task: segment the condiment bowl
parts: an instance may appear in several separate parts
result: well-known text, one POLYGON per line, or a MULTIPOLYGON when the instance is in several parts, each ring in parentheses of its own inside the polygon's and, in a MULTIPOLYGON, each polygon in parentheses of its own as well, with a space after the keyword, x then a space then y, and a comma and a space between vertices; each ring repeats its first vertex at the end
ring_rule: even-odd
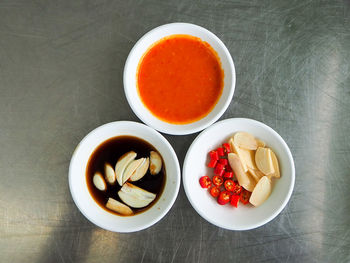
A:
POLYGON ((134 46, 130 52, 125 64, 124 73, 124 90, 129 104, 134 112, 143 122, 157 130, 164 133, 176 135, 181 135, 194 133, 202 130, 212 124, 220 118, 227 108, 232 99, 235 87, 236 77, 234 63, 228 50, 221 40, 211 32, 204 28, 193 24, 183 23, 172 23, 157 27, 144 35, 134 46), (139 95, 137 87, 137 72, 139 63, 146 51, 156 42, 165 37, 179 34, 189 35, 197 37, 206 42, 216 51, 221 61, 221 65, 224 72, 224 87, 220 98, 216 105, 206 116, 199 120, 188 124, 174 124, 163 121, 153 115, 143 103, 139 95))
POLYGON ((193 208, 205 219, 211 223, 222 228, 233 230, 247 230, 259 227, 267 223, 276 217, 286 205, 290 198, 293 190, 295 178, 295 173, 294 162, 290 150, 285 142, 279 134, 271 128, 260 122, 251 119, 239 118, 231 118, 216 123, 199 134, 190 147, 185 158, 183 169, 183 183, 185 192, 193 208), (268 199, 261 205, 257 207, 250 205, 239 205, 237 209, 229 204, 223 206, 219 205, 206 189, 201 188, 199 181, 200 177, 206 175, 213 176, 213 169, 207 167, 208 159, 208 152, 219 147, 222 143, 227 142, 230 137, 238 131, 245 131, 266 142, 266 145, 274 151, 279 160, 281 176, 278 180, 273 180, 273 185, 272 192, 268 199))
POLYGON ((118 121, 103 125, 90 132, 79 144, 74 151, 70 164, 69 171, 69 186, 74 201, 78 208, 86 218, 96 225, 107 230, 118 232, 132 232, 141 230, 151 226, 163 218, 170 209, 175 201, 179 190, 180 182, 180 170, 177 157, 170 143, 159 133, 153 129, 143 124, 129 121, 118 121), (102 143, 110 138, 122 135, 134 136, 144 140, 154 146, 161 155, 164 162, 166 173, 166 182, 162 193, 157 202, 144 212, 131 216, 119 216, 102 209, 93 199, 89 192, 86 180, 86 169, 89 158, 95 149, 102 143))

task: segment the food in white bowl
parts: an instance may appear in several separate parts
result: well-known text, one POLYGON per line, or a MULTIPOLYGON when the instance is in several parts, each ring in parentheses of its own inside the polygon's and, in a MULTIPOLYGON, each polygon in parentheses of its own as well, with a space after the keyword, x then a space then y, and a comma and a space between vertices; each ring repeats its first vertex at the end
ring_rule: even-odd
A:
POLYGON ((100 207, 118 215, 125 216, 131 216, 145 211, 157 202, 162 193, 166 178, 166 171, 162 158, 153 145, 135 136, 117 136, 109 139, 98 146, 91 155, 88 162, 86 172, 86 180, 90 194, 100 207), (109 204, 117 204, 119 201, 119 205, 113 206, 109 204), (129 208, 125 210, 125 205, 129 208), (154 158, 157 160, 155 164, 154 158))
POLYGON ((132 232, 141 230, 151 226, 163 218, 173 205, 178 194, 180 182, 180 170, 177 156, 169 143, 163 136, 153 129, 143 124, 129 121, 119 121, 103 125, 90 132, 79 144, 73 154, 69 169, 69 185, 74 202, 85 217, 98 226, 105 229, 116 232, 132 232), (124 145, 122 150, 114 152, 103 151, 95 155, 102 145, 110 140, 118 145, 118 138, 131 137, 141 140, 151 147, 143 152, 141 148, 124 145), (157 152, 163 162, 158 174, 152 176, 149 163, 146 174, 142 174, 143 165, 150 156, 150 150, 157 152), (136 154, 135 159, 132 153, 130 160, 124 160, 127 164, 120 163, 116 169, 116 165, 123 154, 130 152, 132 147, 136 154), (144 158, 139 164, 134 167, 128 166, 134 161, 144 158), (156 185, 146 181, 146 177, 157 180, 156 185), (107 194, 112 187, 118 188, 111 196, 107 194), (94 160, 94 156, 99 158, 94 160), (119 167, 123 169, 121 173, 119 167), (91 193, 94 191, 99 194, 91 193))
POLYGON ((221 66, 221 62, 215 50, 206 42, 197 37, 189 35, 178 34, 174 34, 161 39, 152 45, 143 56, 138 65, 137 78, 137 85, 138 93, 143 103, 150 112, 156 117, 167 123, 176 124, 187 124, 192 123, 206 116, 214 108, 222 93, 224 81, 224 72, 221 66))
POLYGON ((164 133, 179 135, 188 134, 200 131, 215 122, 226 110, 232 99, 235 86, 235 68, 230 53, 220 39, 208 30, 196 25, 185 23, 172 23, 155 28, 143 36, 135 45, 129 55, 124 68, 124 90, 129 104, 136 115, 146 124, 164 133))
POLYGON ((216 123, 199 134, 190 147, 186 155, 183 168, 183 183, 186 194, 191 204, 198 213, 205 219, 211 223, 220 227, 232 230, 246 230, 255 228, 263 225, 270 221, 278 215, 286 205, 292 193, 295 177, 295 172, 293 159, 290 151, 287 145, 279 134, 265 124, 254 120, 241 118, 234 118, 221 121, 216 123), (203 176, 213 174, 213 169, 206 166, 211 162, 208 154, 212 149, 216 149, 233 137, 238 132, 246 132, 252 134, 257 138, 257 145, 261 147, 266 146, 272 149, 278 158, 280 174, 279 180, 274 180, 271 186, 271 193, 265 201, 256 207, 252 205, 241 205, 237 208, 230 205, 218 205, 218 201, 211 196, 210 191, 203 190, 198 180, 203 176))
POLYGON ((279 164, 276 154, 262 141, 256 138, 252 135, 246 132, 236 132, 229 140, 216 149, 211 150, 208 154, 210 159, 207 166, 214 169, 212 175, 204 175, 199 180, 201 187, 208 190, 213 197, 217 198, 218 204, 223 205, 229 203, 234 207, 238 207, 238 203, 245 205, 249 203, 255 206, 258 206, 264 203, 270 195, 272 190, 272 182, 273 178, 280 178, 279 164))

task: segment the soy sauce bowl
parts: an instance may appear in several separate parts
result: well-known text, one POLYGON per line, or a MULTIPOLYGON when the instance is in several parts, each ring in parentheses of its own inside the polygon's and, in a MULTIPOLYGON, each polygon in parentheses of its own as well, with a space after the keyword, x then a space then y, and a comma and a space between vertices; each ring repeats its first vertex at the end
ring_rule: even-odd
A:
POLYGON ((146 33, 134 46, 130 52, 125 64, 123 80, 124 84, 124 91, 128 102, 134 113, 147 125, 161 132, 174 135, 182 135, 194 133, 202 130, 211 125, 221 117, 229 105, 232 99, 235 90, 236 76, 234 64, 230 53, 222 41, 218 37, 208 30, 197 25, 186 23, 172 23, 160 26, 146 33), (138 66, 143 56, 152 45, 163 38, 172 35, 188 35, 197 37, 206 42, 216 51, 221 62, 221 66, 224 72, 224 85, 222 93, 215 107, 204 117, 194 122, 186 124, 174 124, 166 122, 156 117, 143 103, 138 93, 137 84, 137 76, 138 66))
POLYGON ((295 169, 292 155, 288 146, 280 135, 270 127, 260 122, 251 119, 239 118, 231 118, 216 123, 205 130, 194 140, 187 153, 184 161, 183 170, 183 183, 185 192, 191 204, 198 214, 211 223, 219 227, 231 230, 247 230, 259 227, 271 221, 281 212, 288 202, 291 196, 294 187, 295 175, 295 169), (200 188, 199 177, 206 175, 213 176, 213 169, 207 167, 209 151, 218 148, 238 131, 244 131, 249 133, 262 140, 275 152, 279 162, 281 174, 281 178, 277 179, 273 179, 273 185, 272 192, 268 199, 261 205, 257 207, 250 205, 243 205, 239 203, 238 209, 228 204, 222 206, 218 204, 216 199, 212 197, 207 189, 200 188))
POLYGON ((177 157, 170 143, 159 133, 153 129, 143 124, 129 121, 118 121, 106 124, 99 127, 92 131, 79 143, 74 152, 70 163, 69 172, 69 186, 72 197, 77 207, 86 218, 96 225, 107 230, 117 232, 133 232, 145 229, 153 225, 163 218, 170 209, 175 201, 178 194, 180 183, 180 169, 177 157), (163 158, 166 173, 164 189, 157 201, 148 209, 141 213, 136 214, 132 216, 119 216, 102 209, 95 201, 89 192, 86 180, 86 171, 88 160, 96 148, 102 143, 110 138, 123 135, 137 137, 146 141, 156 148, 163 158))

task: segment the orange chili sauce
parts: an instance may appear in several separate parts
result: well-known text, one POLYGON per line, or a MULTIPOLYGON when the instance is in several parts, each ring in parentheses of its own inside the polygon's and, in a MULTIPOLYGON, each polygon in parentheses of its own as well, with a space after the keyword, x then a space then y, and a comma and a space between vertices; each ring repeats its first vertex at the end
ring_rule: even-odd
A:
POLYGON ((156 43, 145 53, 138 66, 137 81, 138 93, 143 103, 150 111, 156 117, 166 122, 176 124, 185 124, 194 122, 206 116, 214 108, 222 93, 224 81, 223 82, 224 74, 220 60, 215 50, 207 43, 198 38, 187 35, 172 35, 172 36, 164 38, 156 43))

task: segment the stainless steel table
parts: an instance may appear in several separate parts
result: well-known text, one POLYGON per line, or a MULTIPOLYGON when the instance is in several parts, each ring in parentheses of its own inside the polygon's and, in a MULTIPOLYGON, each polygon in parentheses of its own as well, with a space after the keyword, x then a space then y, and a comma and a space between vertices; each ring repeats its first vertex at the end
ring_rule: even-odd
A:
MULTIPOLYGON (((325 1, 209 1, 43 1, 9 0, 0 2, 0 165, 1 171, 0 194, 0 262, 300 262, 350 262, 350 1, 325 1), (84 135, 99 125, 116 120, 139 120, 130 109, 123 92, 122 76, 124 63, 131 48, 142 35, 156 26, 175 21, 195 23, 209 29, 222 39, 231 53, 237 69, 237 83, 233 101, 221 119, 236 117, 246 117, 259 120, 274 128, 290 146, 296 164, 296 183, 290 202, 280 215, 271 222, 255 230, 239 232, 223 230, 208 223, 193 210, 181 187, 176 203, 163 220, 147 230, 130 234, 117 234, 99 229, 87 220, 74 205, 68 187, 67 172, 72 151, 84 135)), ((175 149, 182 164, 186 151, 197 134, 185 136, 166 136, 175 149)))

